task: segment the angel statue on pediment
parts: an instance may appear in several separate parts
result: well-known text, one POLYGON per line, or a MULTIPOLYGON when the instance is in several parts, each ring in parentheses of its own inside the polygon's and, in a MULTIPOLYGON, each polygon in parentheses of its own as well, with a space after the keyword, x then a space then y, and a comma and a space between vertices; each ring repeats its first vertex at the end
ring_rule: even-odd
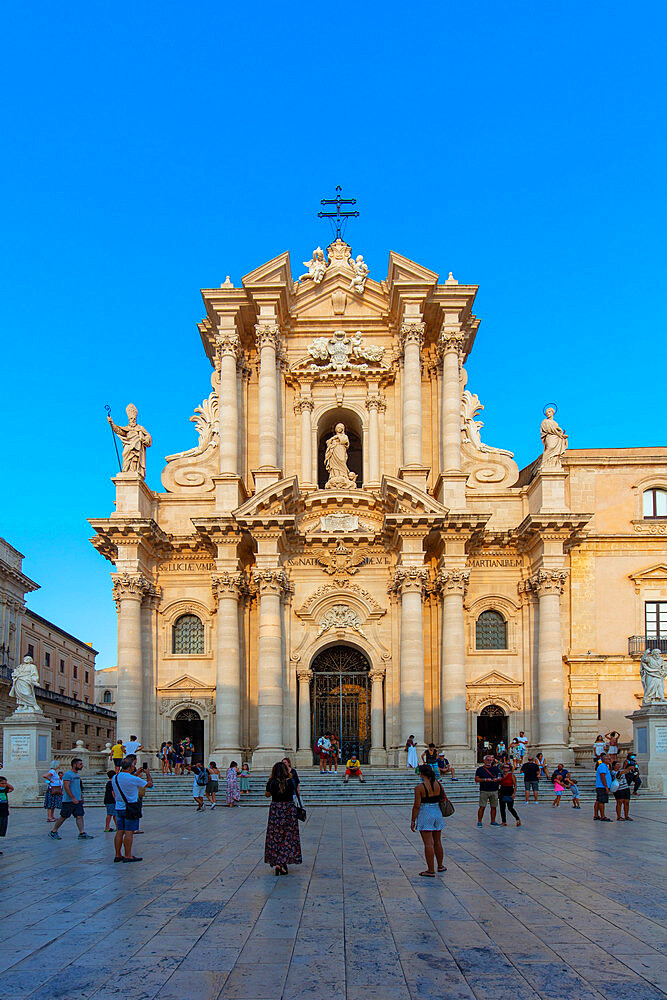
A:
POLYGON ((327 267, 323 250, 318 246, 313 252, 311 260, 302 264, 309 270, 298 278, 299 281, 311 279, 314 284, 319 284, 323 279, 325 275, 327 267))
POLYGON ((355 261, 351 256, 347 263, 354 272, 350 282, 349 289, 361 294, 365 291, 365 284, 370 270, 364 261, 363 255, 359 254, 355 261))

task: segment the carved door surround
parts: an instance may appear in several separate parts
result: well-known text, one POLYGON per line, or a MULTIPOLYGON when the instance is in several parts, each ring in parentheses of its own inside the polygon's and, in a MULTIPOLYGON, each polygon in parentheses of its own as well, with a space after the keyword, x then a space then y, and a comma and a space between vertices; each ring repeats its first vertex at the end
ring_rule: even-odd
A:
POLYGON ((524 684, 496 671, 491 671, 473 682, 466 685, 466 707, 470 711, 478 715, 485 706, 495 704, 505 709, 508 715, 512 712, 522 711, 524 702, 524 684))

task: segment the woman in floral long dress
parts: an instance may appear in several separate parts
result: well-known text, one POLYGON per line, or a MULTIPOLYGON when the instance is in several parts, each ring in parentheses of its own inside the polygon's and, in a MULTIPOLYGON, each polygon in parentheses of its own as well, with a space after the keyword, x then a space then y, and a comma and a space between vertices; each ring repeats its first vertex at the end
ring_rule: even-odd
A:
POLYGON ((293 798, 296 792, 296 786, 285 763, 281 761, 274 764, 265 792, 266 797, 271 799, 267 826, 264 861, 275 868, 275 876, 288 874, 288 864, 302 864, 302 857, 298 822, 293 798))
POLYGON ((232 760, 226 774, 226 802, 227 806, 232 807, 237 806, 240 800, 240 792, 238 768, 238 763, 232 760))

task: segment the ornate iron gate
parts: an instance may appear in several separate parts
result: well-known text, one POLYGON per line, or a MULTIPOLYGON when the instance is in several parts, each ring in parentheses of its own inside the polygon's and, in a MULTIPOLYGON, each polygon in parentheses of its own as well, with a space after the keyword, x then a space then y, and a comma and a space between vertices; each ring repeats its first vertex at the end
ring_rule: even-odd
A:
POLYGON ((368 762, 371 743, 370 720, 370 697, 369 664, 367 658, 356 649, 346 646, 335 646, 321 652, 312 663, 313 675, 311 699, 312 713, 312 730, 314 743, 324 732, 334 732, 340 741, 343 762, 356 753, 363 764, 368 762))

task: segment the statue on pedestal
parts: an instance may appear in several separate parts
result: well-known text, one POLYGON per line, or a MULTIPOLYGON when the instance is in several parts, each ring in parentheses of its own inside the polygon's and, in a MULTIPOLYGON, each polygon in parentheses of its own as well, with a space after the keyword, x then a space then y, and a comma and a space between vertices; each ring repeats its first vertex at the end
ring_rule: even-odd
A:
POLYGON ((368 267, 364 261, 363 255, 359 254, 355 261, 351 256, 347 263, 354 272, 349 285, 349 290, 357 292, 359 294, 363 294, 369 271, 368 267))
POLYGON ((17 700, 17 707, 14 714, 27 713, 44 714, 36 699, 34 689, 39 683, 39 675, 38 670, 31 656, 25 656, 23 662, 12 671, 12 684, 9 695, 17 700))
POLYGON ((152 445, 152 437, 146 429, 137 423, 138 410, 134 404, 129 404, 126 409, 128 420, 128 425, 124 427, 115 424, 110 415, 106 416, 113 431, 123 441, 122 472, 138 472, 141 477, 145 479, 146 465, 146 449, 152 445))
POLYGON ((545 418, 541 424, 541 437, 544 449, 540 468, 544 471, 562 471, 562 457, 568 446, 568 437, 553 418, 556 411, 554 407, 549 406, 544 410, 545 418))
POLYGON ((640 663, 640 676, 644 692, 642 705, 667 704, 664 691, 664 684, 667 673, 667 665, 658 648, 643 652, 640 663))
POLYGON ((356 489, 356 474, 349 470, 347 464, 347 458, 349 446, 349 439, 345 432, 345 427, 343 423, 337 423, 335 427, 335 433, 327 442, 324 463, 329 475, 329 479, 325 485, 325 489, 356 489))

